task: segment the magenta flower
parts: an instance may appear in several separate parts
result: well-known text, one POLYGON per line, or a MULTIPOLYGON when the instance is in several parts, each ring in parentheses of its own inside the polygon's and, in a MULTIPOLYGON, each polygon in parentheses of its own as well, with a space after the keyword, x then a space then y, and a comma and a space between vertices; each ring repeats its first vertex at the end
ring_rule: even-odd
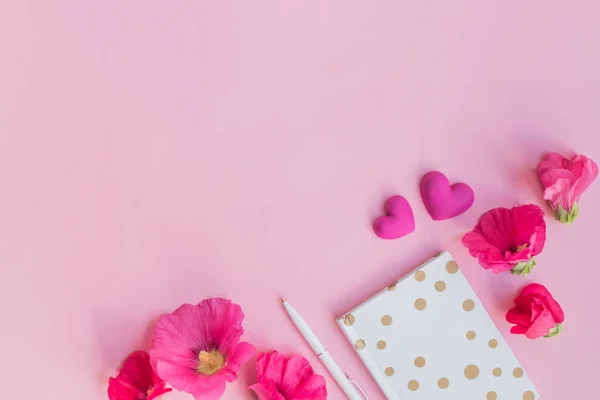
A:
POLYGON ((554 298, 544 285, 532 283, 522 289, 521 293, 514 300, 515 306, 506 313, 506 320, 510 323, 515 325, 509 331, 514 334, 523 334, 528 338, 533 339, 541 337, 552 337, 558 335, 562 330, 562 324, 565 319, 564 313, 560 305, 554 298))
POLYGON ((160 398, 164 394, 173 390, 166 387, 166 383, 155 374, 150 363, 150 358, 147 352, 139 350, 130 354, 124 362, 116 378, 111 377, 109 380, 108 394, 109 400, 151 400, 160 398))
POLYGON ((530 204, 511 208, 495 208, 483 214, 477 226, 463 237, 462 242, 472 256, 477 258, 481 266, 486 269, 491 269, 495 274, 507 271, 524 276, 530 272, 535 265, 534 257, 542 251, 546 238, 546 227, 543 210, 537 205, 530 204))
POLYGON ((315 374, 309 362, 303 357, 299 355, 293 355, 287 358, 281 355, 276 351, 269 353, 261 353, 257 359, 257 365, 258 383, 248 387, 255 392, 259 400, 327 400, 327 395, 326 383, 323 376, 315 374))
POLYGON ((184 304, 172 313, 161 316, 154 329, 153 345, 150 351, 151 362, 157 374, 177 390, 188 392, 198 400, 215 400, 220 398, 225 390, 226 382, 232 382, 237 379, 237 373, 242 365, 254 355, 255 349, 252 345, 239 341, 243 332, 242 323, 244 315, 239 305, 220 298, 212 298, 203 301, 197 305, 184 304))
POLYGON ((544 188, 544 199, 548 200, 553 209, 555 218, 562 223, 570 223, 576 220, 579 213, 579 200, 584 191, 588 188, 598 175, 598 167, 594 161, 582 155, 578 155, 570 160, 557 153, 547 153, 538 165, 537 169, 540 180, 544 188))

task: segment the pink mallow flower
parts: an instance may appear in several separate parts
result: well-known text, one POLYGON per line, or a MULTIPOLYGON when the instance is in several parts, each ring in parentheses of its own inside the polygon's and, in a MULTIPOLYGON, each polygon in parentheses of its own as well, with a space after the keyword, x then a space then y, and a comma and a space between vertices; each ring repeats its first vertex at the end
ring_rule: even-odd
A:
POLYGON ((257 367, 258 383, 248 387, 257 395, 259 400, 327 400, 327 395, 326 382, 323 376, 315 374, 308 360, 299 355, 293 355, 287 358, 281 355, 276 351, 269 353, 261 353, 257 359, 257 367))
POLYGON ((462 242, 472 256, 477 258, 482 267, 496 273, 507 271, 524 276, 530 272, 535 265, 534 257, 542 251, 546 238, 546 227, 543 210, 537 205, 530 204, 516 207, 511 209, 503 208, 495 208, 483 214, 477 226, 463 237, 462 242))
POLYGON ((540 180, 544 188, 544 199, 548 200, 554 212, 555 219, 563 223, 570 223, 576 220, 579 213, 579 201, 581 196, 584 192, 598 176, 598 165, 592 160, 583 155, 577 155, 570 160, 557 153, 547 153, 538 165, 537 170, 540 180))
POLYGON ((212 298, 203 301, 197 305, 183 304, 172 313, 161 316, 154 329, 153 345, 150 351, 151 362, 157 374, 174 388, 191 394, 198 400, 219 400, 225 391, 226 382, 232 382, 237 379, 237 373, 242 365, 254 355, 255 349, 252 345, 239 341, 243 332, 242 323, 244 315, 239 305, 220 298, 212 298))
POLYGON ((535 283, 531 283, 522 289, 521 293, 514 300, 515 306, 508 311, 506 315, 506 320, 510 323, 515 325, 509 331, 514 334, 523 334, 528 338, 533 339, 541 337, 552 337, 558 335, 562 330, 562 324, 565 319, 564 312, 560 305, 554 298, 545 286, 535 283))
POLYGON ((124 362, 117 376, 109 378, 108 396, 110 400, 151 400, 158 399, 164 394, 173 390, 166 387, 166 383, 155 374, 150 363, 150 358, 147 352, 140 350, 130 354, 124 362))

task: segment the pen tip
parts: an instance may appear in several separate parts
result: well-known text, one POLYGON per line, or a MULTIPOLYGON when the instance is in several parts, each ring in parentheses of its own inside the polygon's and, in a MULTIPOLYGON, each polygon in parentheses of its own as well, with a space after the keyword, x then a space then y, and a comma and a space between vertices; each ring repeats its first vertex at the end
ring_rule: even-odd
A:
POLYGON ((280 299, 282 304, 284 304, 286 302, 285 299, 282 298, 280 299))

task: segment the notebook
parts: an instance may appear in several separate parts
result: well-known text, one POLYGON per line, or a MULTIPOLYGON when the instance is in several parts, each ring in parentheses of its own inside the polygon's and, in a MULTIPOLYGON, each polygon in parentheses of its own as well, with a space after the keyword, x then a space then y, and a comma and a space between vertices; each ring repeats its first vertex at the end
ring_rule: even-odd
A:
POLYGON ((479 300, 450 254, 446 252, 424 264, 336 321, 386 396, 390 400, 537 400, 539 394, 479 300))

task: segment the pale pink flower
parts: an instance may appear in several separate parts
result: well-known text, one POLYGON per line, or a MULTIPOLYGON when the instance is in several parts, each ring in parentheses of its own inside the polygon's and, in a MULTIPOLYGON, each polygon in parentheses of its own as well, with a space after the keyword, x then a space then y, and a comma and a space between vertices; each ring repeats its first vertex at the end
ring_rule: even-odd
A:
POLYGON ((172 313, 161 316, 154 329, 153 345, 150 351, 151 362, 157 374, 174 388, 191 394, 198 400, 215 400, 221 398, 227 382, 231 382, 237 379, 237 373, 241 366, 253 356, 255 349, 252 345, 239 341, 243 332, 242 323, 244 315, 239 305, 220 298, 212 298, 203 301, 197 305, 183 304, 172 313))
POLYGON ((598 167, 594 161, 582 155, 577 155, 571 161, 558 153, 547 153, 538 165, 537 169, 540 180, 544 188, 544 199, 548 200, 553 209, 555 218, 563 223, 571 223, 576 219, 579 213, 579 201, 581 196, 584 192, 598 176, 598 167))
POLYGON ((293 355, 287 358, 281 355, 276 351, 269 353, 261 353, 257 359, 257 365, 258 383, 253 385, 248 388, 255 392, 259 400, 327 400, 327 395, 326 383, 323 376, 315 374, 309 362, 303 357, 299 355, 293 355))
POLYGON ((542 251, 546 238, 546 227, 543 210, 538 205, 528 204, 509 209, 505 208, 495 208, 483 214, 474 230, 464 235, 462 242, 472 256, 477 258, 482 267, 496 273, 507 271, 525 276, 535 265, 534 257, 542 251))

